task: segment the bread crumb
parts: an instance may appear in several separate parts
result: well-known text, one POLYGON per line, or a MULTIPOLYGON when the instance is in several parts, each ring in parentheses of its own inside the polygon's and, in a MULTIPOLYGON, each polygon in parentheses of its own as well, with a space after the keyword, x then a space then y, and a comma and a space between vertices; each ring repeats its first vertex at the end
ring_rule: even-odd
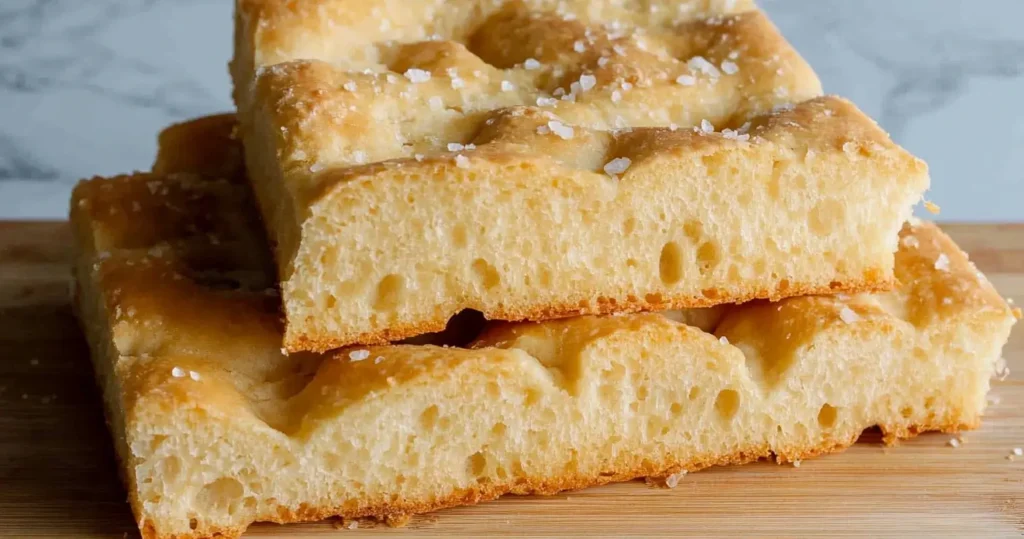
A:
POLYGON ((840 311, 839 315, 842 321, 848 324, 854 323, 860 320, 861 318, 857 313, 847 306, 844 306, 840 311))
POLYGON ((924 200, 924 206, 927 211, 934 215, 938 215, 941 210, 940 206, 930 201, 924 200))
POLYGON ((431 72, 420 69, 414 68, 410 68, 403 74, 407 79, 414 84, 428 81, 431 77, 431 72))
POLYGON ((179 367, 176 366, 172 368, 171 373, 173 377, 177 378, 181 378, 185 376, 186 374, 185 370, 179 367))
POLYGON ((671 489, 676 487, 681 479, 687 475, 687 470, 682 470, 682 471, 672 474, 666 477, 665 482, 665 486, 671 489))
POLYGON ((941 253, 938 257, 934 265, 935 269, 941 271, 949 271, 950 267, 950 262, 949 258, 945 253, 941 253))
POLYGON ((349 354, 350 361, 355 362, 364 360, 368 358, 370 354, 369 350, 361 349, 363 350, 352 350, 349 354))
POLYGON ((995 365, 994 371, 994 375, 999 381, 1003 381, 1007 379, 1010 374, 1010 370, 1006 362, 1005 358, 999 358, 995 365))

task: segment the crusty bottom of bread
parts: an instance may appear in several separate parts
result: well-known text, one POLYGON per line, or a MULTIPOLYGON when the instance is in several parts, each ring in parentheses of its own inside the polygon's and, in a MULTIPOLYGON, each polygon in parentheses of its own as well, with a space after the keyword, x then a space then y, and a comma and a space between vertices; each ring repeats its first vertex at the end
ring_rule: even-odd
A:
MULTIPOLYGON (((794 448, 784 453, 775 453, 764 446, 754 447, 727 455, 709 456, 694 460, 657 463, 639 463, 624 461, 620 466, 595 475, 568 475, 560 477, 543 477, 521 478, 514 482, 461 490, 443 499, 429 503, 415 500, 400 500, 396 502, 384 502, 354 511, 341 507, 325 507, 303 506, 296 510, 281 506, 260 521, 281 524, 313 522, 335 517, 350 519, 372 518, 396 527, 406 526, 410 516, 452 507, 471 505, 494 500, 506 494, 523 495, 552 495, 563 491, 576 490, 642 478, 660 479, 682 471, 693 472, 714 466, 740 465, 770 458, 781 464, 844 451, 855 443, 863 431, 854 434, 844 441, 830 441, 815 447, 794 448)), ((951 433, 974 429, 980 425, 980 419, 969 423, 957 422, 916 424, 910 423, 880 426, 885 444, 890 446, 925 432, 944 432, 951 433)), ((141 531, 144 539, 200 539, 210 537, 237 537, 243 534, 248 526, 228 527, 204 526, 186 534, 159 535, 151 522, 141 531)))
MULTIPOLYGON (((725 304, 737 304, 764 299, 775 301, 783 298, 816 295, 872 293, 892 290, 896 284, 894 279, 885 277, 887 273, 875 268, 861 275, 827 283, 788 283, 774 289, 746 290, 741 293, 714 288, 704 290, 700 296, 662 296, 640 298, 630 295, 624 302, 599 300, 595 302, 568 302, 548 305, 532 310, 502 308, 483 313, 490 320, 514 322, 550 320, 589 315, 622 314, 705 308, 725 304)), ((312 332, 289 331, 287 319, 283 346, 290 354, 311 350, 322 352, 338 348, 350 342, 377 345, 400 341, 410 336, 438 332, 445 329, 450 319, 436 318, 430 321, 413 324, 394 323, 383 329, 340 340, 334 334, 316 334, 312 332)))

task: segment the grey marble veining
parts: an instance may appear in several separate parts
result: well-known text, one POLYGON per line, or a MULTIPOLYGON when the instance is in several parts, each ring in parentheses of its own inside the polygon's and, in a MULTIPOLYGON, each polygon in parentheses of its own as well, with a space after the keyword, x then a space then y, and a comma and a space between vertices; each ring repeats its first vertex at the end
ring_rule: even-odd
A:
MULTIPOLYGON (((78 178, 148 169, 154 156, 156 131, 173 121, 231 109, 226 63, 231 51, 231 0, 1 0, 0 13, 0 218, 58 218, 64 216, 71 187, 78 178)), ((1024 36, 1017 21, 1024 16, 1024 0, 761 0, 761 5, 820 75, 827 91, 849 97, 890 131, 895 139, 931 164, 933 186, 929 197, 944 207, 940 220, 1024 220, 1024 115, 1016 105, 1024 98, 1024 36)))

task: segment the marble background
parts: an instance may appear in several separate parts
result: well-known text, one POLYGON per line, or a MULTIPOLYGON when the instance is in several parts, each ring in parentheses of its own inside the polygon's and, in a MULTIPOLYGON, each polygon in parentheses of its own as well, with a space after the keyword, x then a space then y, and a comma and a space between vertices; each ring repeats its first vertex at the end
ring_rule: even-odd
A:
MULTIPOLYGON (((81 177, 149 168, 154 157, 156 131, 174 121, 231 108, 226 63, 231 51, 231 0, 0 0, 0 218, 63 218, 72 185, 81 177)), ((931 164, 933 185, 929 198, 942 206, 943 220, 1024 221, 1024 85, 1024 38, 1018 21, 1024 16, 1024 0, 760 0, 778 26, 819 73, 828 92, 849 96, 890 131, 895 139, 931 164)))

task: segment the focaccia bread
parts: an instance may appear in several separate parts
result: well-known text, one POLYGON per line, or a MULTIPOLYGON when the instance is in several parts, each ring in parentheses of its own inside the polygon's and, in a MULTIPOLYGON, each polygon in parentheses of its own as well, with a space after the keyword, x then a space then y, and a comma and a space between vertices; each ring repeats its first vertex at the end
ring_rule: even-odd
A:
POLYGON ((285 349, 322 351, 351 343, 382 343, 441 328, 454 313, 472 308, 495 320, 540 320, 571 315, 693 307, 795 295, 889 289, 897 232, 929 182, 925 165, 898 147, 870 120, 845 100, 821 97, 819 80, 759 10, 721 15, 729 2, 611 2, 385 1, 323 0, 303 3, 241 1, 238 8, 233 73, 250 177, 276 254, 286 318, 285 349))
MULTIPOLYGON (((291 522, 332 516, 388 518, 491 499, 505 493, 548 493, 644 476, 662 477, 721 464, 736 464, 771 456, 783 463, 845 448, 867 427, 880 425, 888 442, 927 430, 949 431, 977 426, 985 405, 990 376, 1014 319, 1008 306, 949 239, 930 223, 905 228, 895 262, 900 288, 890 293, 798 298, 719 309, 714 313, 675 313, 674 319, 699 321, 705 331, 658 314, 572 318, 550 322, 492 325, 467 348, 403 345, 348 348, 323 355, 280 353, 279 299, 263 253, 267 252, 245 185, 216 178, 231 166, 213 162, 192 174, 166 160, 176 152, 161 150, 161 160, 175 175, 142 174, 83 182, 75 189, 71 212, 77 250, 78 310, 90 344, 135 517, 145 538, 237 537, 253 521, 291 522)), ((207 133, 186 140, 200 145, 207 133)))

